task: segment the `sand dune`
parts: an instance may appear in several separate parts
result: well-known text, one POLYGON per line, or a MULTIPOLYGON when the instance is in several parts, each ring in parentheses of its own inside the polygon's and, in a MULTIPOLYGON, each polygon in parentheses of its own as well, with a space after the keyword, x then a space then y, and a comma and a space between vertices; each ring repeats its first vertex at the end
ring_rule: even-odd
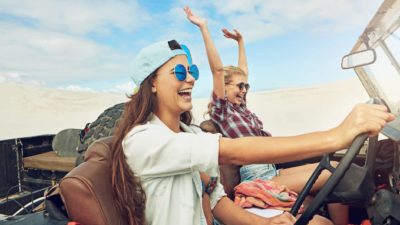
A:
MULTIPOLYGON (((19 137, 26 137, 47 134, 54 134, 66 128, 83 128, 86 123, 94 121, 103 110, 128 99, 123 95, 68 91, 44 88, 36 86, 7 83, 0 83, 0 97, 1 101, 0 120, 0 140, 19 137)), ((357 78, 328 84, 292 89, 284 89, 264 92, 250 93, 248 97, 249 108, 259 116, 264 123, 265 129, 276 135, 289 135, 330 128, 339 123, 351 109, 355 103, 368 101, 368 97, 357 78)), ((203 98, 194 100, 193 113, 197 124, 204 120, 203 116, 209 99, 203 98)))
MULTIPOLYGON (((357 78, 350 79, 321 85, 300 88, 284 89, 254 93, 250 92, 247 98, 248 102, 248 108, 258 116, 264 122, 264 129, 270 131, 274 136, 289 135, 293 135, 320 130, 329 129, 339 124, 351 110, 356 103, 367 102, 369 98, 363 87, 357 78)), ((196 119, 202 121, 204 112, 205 112, 208 99, 201 99, 196 101, 193 112, 196 119)))
POLYGON ((0 113, 0 140, 11 138, 34 136, 44 134, 55 134, 60 131, 67 128, 77 128, 82 129, 86 123, 94 121, 100 113, 110 106, 128 100, 124 95, 69 91, 50 89, 36 86, 6 83, 0 83, 1 108, 0 113))

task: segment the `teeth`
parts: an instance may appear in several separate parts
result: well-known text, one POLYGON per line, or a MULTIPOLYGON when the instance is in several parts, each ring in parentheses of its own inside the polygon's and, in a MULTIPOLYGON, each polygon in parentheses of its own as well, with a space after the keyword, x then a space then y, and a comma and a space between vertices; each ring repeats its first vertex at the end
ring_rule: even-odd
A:
POLYGON ((185 89, 178 92, 180 94, 191 94, 192 90, 190 89, 185 89))

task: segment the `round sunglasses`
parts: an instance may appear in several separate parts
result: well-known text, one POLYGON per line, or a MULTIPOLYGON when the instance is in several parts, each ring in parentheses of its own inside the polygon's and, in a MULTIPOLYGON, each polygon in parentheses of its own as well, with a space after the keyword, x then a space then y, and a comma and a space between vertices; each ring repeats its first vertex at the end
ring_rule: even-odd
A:
POLYGON ((188 71, 194 79, 197 80, 198 80, 199 76, 199 70, 197 66, 198 65, 193 64, 188 67, 188 70, 184 65, 180 64, 177 64, 174 68, 172 72, 174 73, 176 77, 179 81, 183 81, 186 80, 187 74, 188 71))
POLYGON ((233 84, 229 84, 227 85, 232 85, 237 86, 240 90, 241 92, 244 88, 247 92, 249 90, 250 86, 248 83, 240 82, 241 83, 233 84))

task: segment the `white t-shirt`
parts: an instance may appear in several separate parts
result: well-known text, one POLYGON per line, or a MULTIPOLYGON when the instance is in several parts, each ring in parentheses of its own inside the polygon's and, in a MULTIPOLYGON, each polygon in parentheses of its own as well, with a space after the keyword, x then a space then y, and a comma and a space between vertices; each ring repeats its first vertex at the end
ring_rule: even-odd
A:
MULTIPOLYGON (((128 164, 141 181, 146 194, 146 223, 149 225, 174 224, 189 225, 187 224, 201 225, 206 224, 201 202, 202 188, 199 171, 203 171, 212 176, 219 176, 218 163, 219 142, 220 134, 215 134, 205 133, 195 126, 187 126, 181 122, 181 128, 184 132, 176 133, 171 130, 156 116, 152 115, 146 124, 137 126, 130 131, 124 139, 122 144, 128 164)), ((211 207, 214 208, 217 203, 222 197, 226 195, 219 181, 217 186, 212 193, 210 197, 211 201, 211 207)))

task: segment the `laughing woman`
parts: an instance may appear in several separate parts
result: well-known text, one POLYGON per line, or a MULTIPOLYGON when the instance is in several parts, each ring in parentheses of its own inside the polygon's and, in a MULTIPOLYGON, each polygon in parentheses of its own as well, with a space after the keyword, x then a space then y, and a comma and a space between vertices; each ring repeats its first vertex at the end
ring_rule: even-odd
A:
MULTIPOLYGON (((216 124, 218 128, 225 137, 236 138, 250 136, 271 136, 270 133, 263 129, 263 124, 259 118, 246 107, 246 96, 250 86, 248 83, 248 69, 243 38, 241 34, 236 30, 233 32, 223 29, 224 36, 234 40, 238 43, 239 55, 238 66, 228 66, 224 67, 212 40, 208 30, 206 20, 193 14, 189 7, 185 9, 188 19, 194 24, 199 27, 203 37, 209 62, 213 76, 213 84, 212 101, 209 105, 209 112, 211 120, 216 124)), ((265 164, 260 164, 244 165, 240 167, 240 175, 241 181, 250 181, 255 179, 272 180, 286 186, 299 194, 318 164, 313 164, 284 169, 277 171, 273 163, 265 164)), ((348 206, 338 203, 328 204, 330 217, 335 225, 348 225, 348 206)), ((324 171, 313 187, 312 191, 319 191, 330 176, 330 172, 324 171)), ((227 189, 234 189, 228 185, 227 189)), ((292 161, 289 157, 286 161, 292 161)), ((228 193, 234 190, 227 190, 228 193)))
POLYGON ((226 197, 221 184, 217 180, 215 189, 203 188, 200 172, 204 172, 211 177, 218 177, 218 164, 234 164, 239 165, 255 163, 269 163, 308 158, 347 147, 358 134, 368 132, 376 135, 387 120, 393 119, 393 115, 387 113, 385 107, 365 104, 357 106, 339 126, 330 130, 291 137, 247 137, 235 139, 223 138, 216 134, 204 133, 191 124, 192 91, 199 76, 198 68, 193 64, 188 49, 172 40, 153 44, 141 50, 134 62, 133 78, 139 88, 126 104, 124 113, 115 133, 112 157, 112 182, 118 210, 127 217, 128 224, 145 224, 149 225, 172 224, 207 224, 202 209, 202 196, 205 191, 210 194, 210 202, 213 215, 224 224, 293 224, 295 219, 287 212, 273 218, 262 218, 243 210, 226 197))

